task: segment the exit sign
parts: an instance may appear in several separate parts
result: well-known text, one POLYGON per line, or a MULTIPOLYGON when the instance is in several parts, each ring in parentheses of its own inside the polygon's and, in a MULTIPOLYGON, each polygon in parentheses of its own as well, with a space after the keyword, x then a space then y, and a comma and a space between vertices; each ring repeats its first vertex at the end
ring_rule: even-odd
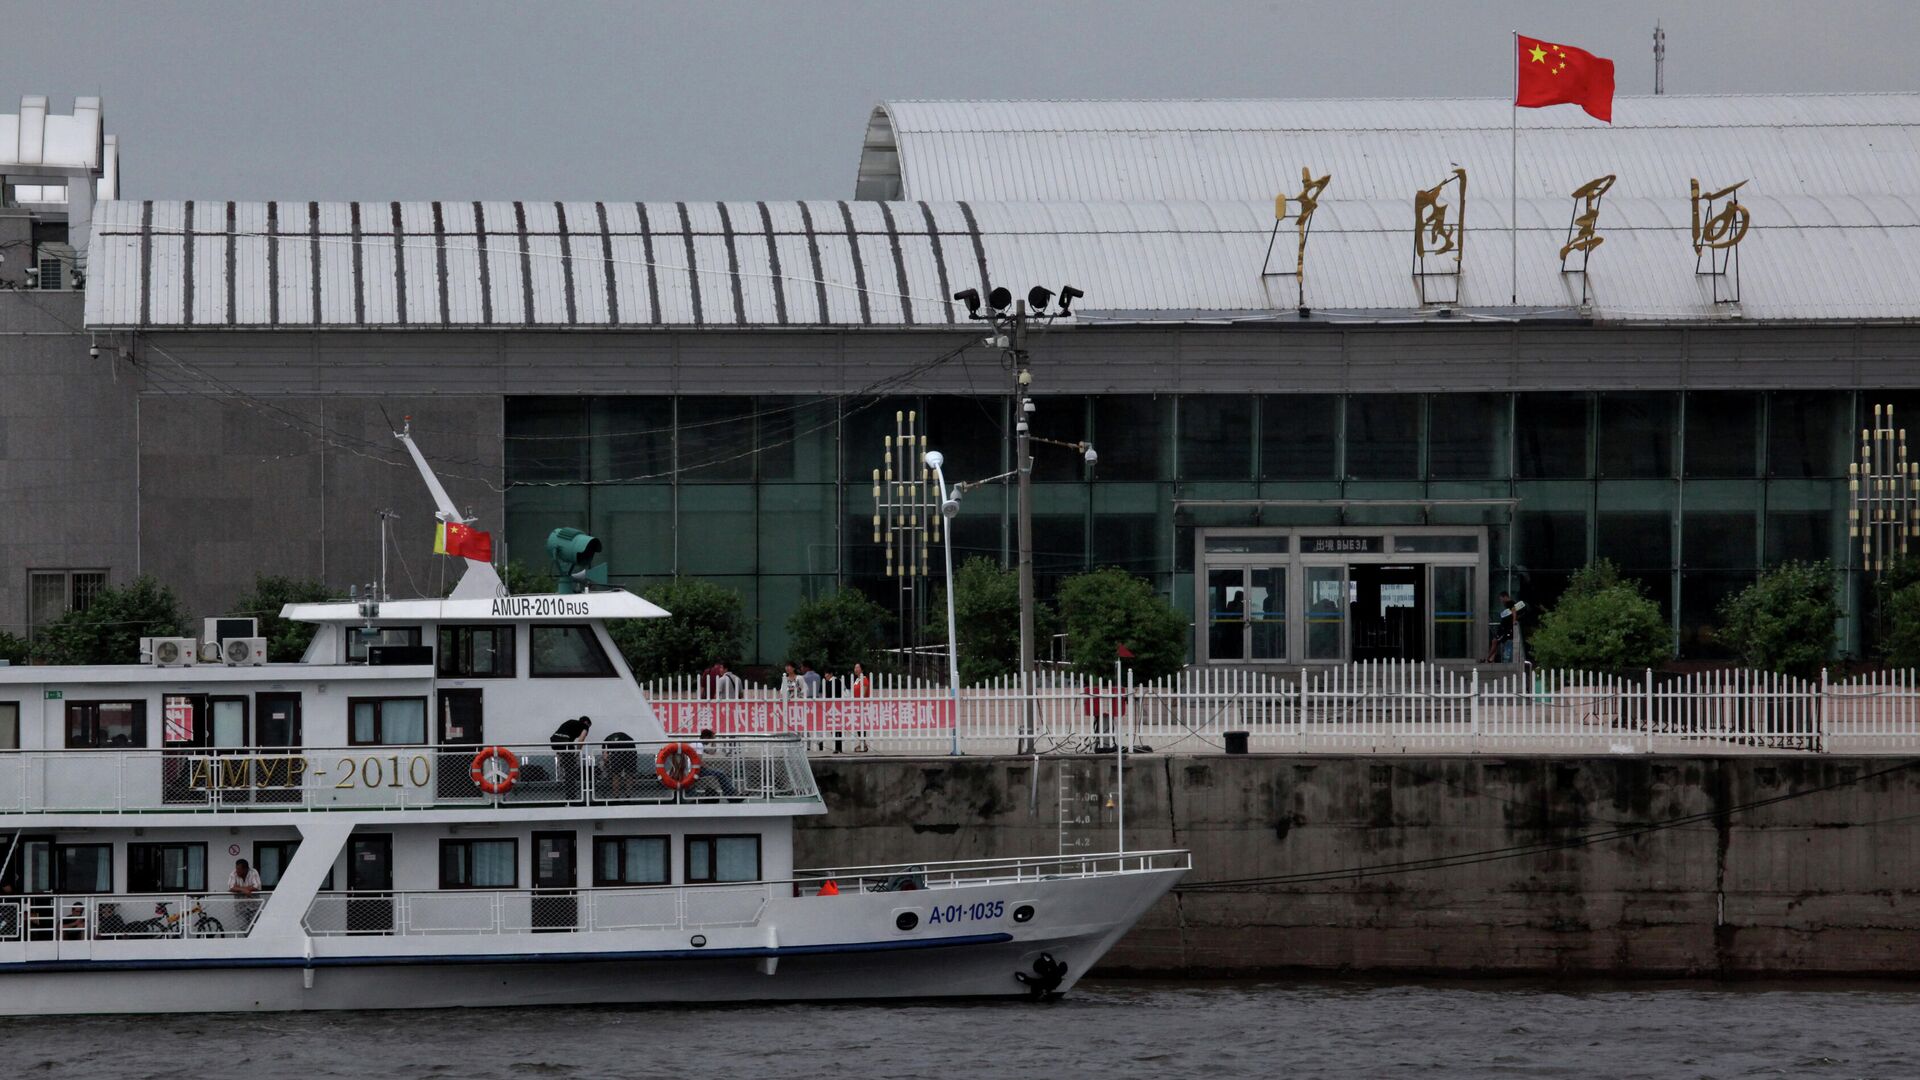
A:
POLYGON ((62 700, 64 695, 63 691, 50 689, 45 692, 45 700, 62 700))

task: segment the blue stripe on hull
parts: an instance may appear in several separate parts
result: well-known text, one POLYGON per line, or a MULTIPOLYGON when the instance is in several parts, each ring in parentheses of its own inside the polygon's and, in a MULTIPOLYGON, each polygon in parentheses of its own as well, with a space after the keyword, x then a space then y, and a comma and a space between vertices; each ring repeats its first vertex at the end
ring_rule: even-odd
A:
POLYGON ((663 961, 714 958, 761 958, 908 951, 1010 942, 1013 935, 997 933, 939 938, 804 946, 644 951, 316 957, 310 960, 302 957, 41 961, 0 964, 0 975, 50 972, 275 968, 558 963, 625 961, 663 961))

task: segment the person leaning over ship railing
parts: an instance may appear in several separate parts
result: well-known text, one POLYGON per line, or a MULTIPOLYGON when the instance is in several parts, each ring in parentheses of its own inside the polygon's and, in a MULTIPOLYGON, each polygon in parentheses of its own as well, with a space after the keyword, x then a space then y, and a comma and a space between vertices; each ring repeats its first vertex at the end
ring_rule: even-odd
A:
POLYGON ((247 860, 243 858, 237 860, 228 880, 227 891, 235 898, 234 907, 242 933, 250 928, 260 909, 261 902, 253 898, 262 890, 262 883, 258 871, 250 866, 247 860))
POLYGON ((691 744, 701 763, 701 777, 711 777, 730 801, 738 802, 742 799, 726 765, 725 745, 716 741, 715 732, 710 728, 702 728, 699 733, 699 739, 691 744), (714 745, 714 751, 710 756, 707 747, 710 742, 714 745))
POLYGON ((577 801, 581 796, 581 748, 586 742, 592 723, 590 717, 584 715, 561 723, 550 737, 550 746, 553 752, 563 801, 577 801))

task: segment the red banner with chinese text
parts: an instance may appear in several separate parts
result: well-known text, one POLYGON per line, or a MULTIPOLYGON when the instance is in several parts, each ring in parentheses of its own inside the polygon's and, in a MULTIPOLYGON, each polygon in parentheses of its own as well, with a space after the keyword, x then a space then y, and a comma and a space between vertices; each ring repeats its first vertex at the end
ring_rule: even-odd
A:
POLYGON ((954 724, 954 704, 950 698, 823 700, 653 702, 653 708, 667 734, 693 735, 706 728, 718 735, 797 733, 832 731, 946 730, 954 724))

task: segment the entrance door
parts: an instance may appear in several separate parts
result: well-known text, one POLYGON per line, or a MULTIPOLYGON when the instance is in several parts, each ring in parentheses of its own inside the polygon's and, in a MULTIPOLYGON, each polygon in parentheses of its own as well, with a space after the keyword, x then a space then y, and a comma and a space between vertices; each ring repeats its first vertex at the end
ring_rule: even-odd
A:
POLYGON ((205 750, 211 743, 207 696, 203 694, 168 694, 162 698, 162 769, 163 801, 168 804, 211 804, 220 785, 218 762, 205 750))
POLYGON ((578 920, 576 841, 575 832, 535 832, 532 837, 534 850, 532 914, 532 924, 535 932, 550 932, 575 929, 578 920))
POLYGON ((1425 660, 1426 596, 1424 565, 1351 565, 1352 597, 1350 620, 1352 640, 1350 656, 1354 660, 1425 660))
POLYGON ((483 690, 474 688, 439 689, 437 706, 439 745, 456 749, 440 751, 436 771, 436 799, 478 799, 481 793, 472 778, 470 765, 477 747, 483 745, 483 690))
POLYGON ((348 843, 347 887, 350 894, 347 906, 347 928, 349 933, 376 934, 391 933, 393 928, 392 906, 393 872, 392 838, 389 833, 350 836, 348 843))
POLYGON ((1313 661, 1336 661, 1344 659, 1347 644, 1345 625, 1350 599, 1350 588, 1345 565, 1309 566, 1305 568, 1305 587, 1302 596, 1306 626, 1306 659, 1313 661))
POLYGON ((294 754, 272 755, 273 751, 290 750, 302 746, 301 696, 297 693, 281 692, 260 692, 254 696, 253 746, 256 750, 270 752, 256 759, 256 778, 255 803, 301 803, 304 768, 297 772, 293 762, 294 754))
POLYGON ((1251 566, 1211 567, 1208 571, 1208 660, 1213 661, 1284 661, 1286 657, 1286 570, 1284 566, 1251 566))

